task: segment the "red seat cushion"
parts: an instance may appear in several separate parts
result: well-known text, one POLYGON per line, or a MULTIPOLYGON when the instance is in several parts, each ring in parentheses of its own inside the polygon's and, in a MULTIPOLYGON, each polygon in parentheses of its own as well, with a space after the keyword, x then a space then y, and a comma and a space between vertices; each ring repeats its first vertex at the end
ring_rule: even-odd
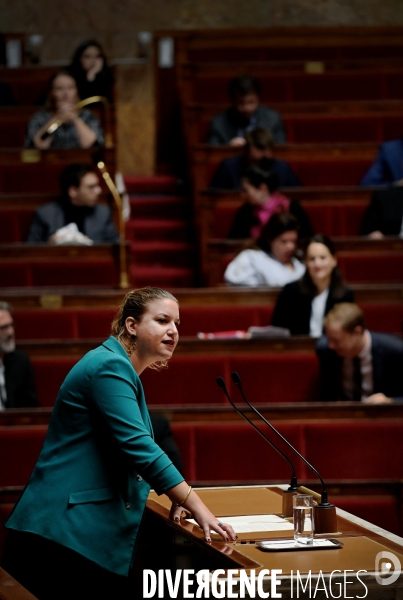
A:
POLYGON ((401 536, 402 532, 399 515, 399 508, 397 498, 393 496, 337 496, 330 499, 336 506, 375 525, 395 534, 401 536))
POLYGON ((45 358, 33 356, 31 360, 33 367, 35 379, 35 384, 38 400, 41 407, 53 407, 60 387, 68 373, 77 361, 76 357, 65 357, 45 358))
POLYGON ((168 368, 158 372, 148 369, 143 372, 141 376, 146 396, 147 404, 152 405, 186 405, 191 406, 215 404, 222 404, 226 401, 222 392, 216 384, 216 377, 221 376, 228 376, 227 360, 223 357, 217 356, 175 356, 170 360, 168 368))
POLYGON ((13 316, 15 324, 16 336, 18 340, 47 339, 54 339, 58 340, 69 339, 78 339, 75 314, 73 310, 66 309, 38 310, 20 309, 13 312, 13 316))
POLYGON ((344 480, 369 479, 401 479, 402 475, 403 453, 403 421, 380 421, 373 422, 365 421, 334 423, 324 421, 307 424, 305 430, 306 458, 320 473, 324 479, 344 480))
MULTIPOLYGON (((314 353, 280 353, 267 355, 262 354, 250 355, 239 355, 231 356, 229 360, 230 372, 237 371, 242 379, 242 385, 245 395, 252 404, 278 402, 289 402, 312 401, 316 400, 318 396, 318 387, 319 371, 318 362, 314 353)), ((231 392, 234 399, 240 397, 235 385, 231 381, 231 392)))
POLYGON ((0 427, 0 452, 3 459, 0 465, 0 486, 15 486, 26 485, 41 450, 48 426, 18 426, 0 427))
MULTIPOLYGON (((247 423, 219 423, 197 424, 193 425, 196 451, 196 480, 200 482, 236 482, 261 481, 265 482, 284 481, 290 481, 291 475, 291 470, 287 462, 247 423)), ((276 426, 281 434, 301 451, 303 446, 302 426, 293 423, 277 422, 276 426)), ((284 451, 284 445, 268 428, 257 421, 258 426, 262 428, 263 433, 284 451)), ((302 472, 299 462, 295 461, 297 476, 302 472)))

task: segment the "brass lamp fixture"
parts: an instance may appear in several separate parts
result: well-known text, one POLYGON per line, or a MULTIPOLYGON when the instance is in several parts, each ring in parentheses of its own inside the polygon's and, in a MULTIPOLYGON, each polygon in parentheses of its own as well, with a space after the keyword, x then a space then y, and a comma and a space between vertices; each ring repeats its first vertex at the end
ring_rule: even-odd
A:
POLYGON ((128 277, 127 272, 126 255, 125 232, 125 227, 123 213, 123 201, 103 161, 98 161, 97 166, 102 174, 103 178, 111 193, 117 206, 119 221, 119 233, 120 237, 119 246, 120 281, 120 288, 125 289, 129 287, 128 277))

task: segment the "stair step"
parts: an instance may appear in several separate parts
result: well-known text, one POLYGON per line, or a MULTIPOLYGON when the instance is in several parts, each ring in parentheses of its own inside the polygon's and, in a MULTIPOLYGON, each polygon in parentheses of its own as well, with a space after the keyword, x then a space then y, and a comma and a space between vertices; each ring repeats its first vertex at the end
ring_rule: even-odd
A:
POLYGON ((132 264, 130 268, 130 276, 132 285, 136 287, 153 286, 175 289, 173 288, 193 287, 195 284, 195 278, 193 269, 178 267, 140 266, 132 264))
POLYGON ((189 203, 188 199, 182 196, 148 196, 140 197, 136 196, 130 198, 131 213, 131 217, 155 217, 162 218, 166 217, 174 219, 177 218, 186 218, 189 207, 189 203))
POLYGON ((125 177, 124 180, 127 192, 130 193, 177 193, 179 183, 177 178, 173 176, 148 176, 146 177, 125 177))
POLYGON ((129 240, 141 240, 158 239, 162 241, 180 241, 184 242, 189 241, 189 226, 187 222, 182 220, 166 219, 135 219, 127 221, 126 225, 126 238, 129 240))

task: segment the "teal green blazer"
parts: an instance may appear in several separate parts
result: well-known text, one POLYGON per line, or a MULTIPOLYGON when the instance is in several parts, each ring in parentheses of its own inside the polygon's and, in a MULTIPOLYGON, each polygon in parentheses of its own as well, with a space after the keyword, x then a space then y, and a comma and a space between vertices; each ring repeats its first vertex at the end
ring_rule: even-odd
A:
POLYGON ((7 528, 34 533, 74 550, 106 569, 121 575, 127 575, 131 567, 135 544, 150 487, 160 494, 183 481, 183 477, 153 439, 152 428, 141 382, 122 346, 113 336, 99 347, 86 354, 70 371, 61 387, 55 403, 44 444, 27 486, 6 523, 7 528))

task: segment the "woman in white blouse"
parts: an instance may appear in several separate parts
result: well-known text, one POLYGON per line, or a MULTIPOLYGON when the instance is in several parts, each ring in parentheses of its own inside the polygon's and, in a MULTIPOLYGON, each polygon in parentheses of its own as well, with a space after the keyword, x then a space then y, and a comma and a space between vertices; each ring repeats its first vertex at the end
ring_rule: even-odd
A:
POLYGON ((261 286, 280 287, 301 277, 305 271, 305 265, 295 257, 298 241, 298 221, 291 213, 281 212, 273 215, 265 226, 253 247, 246 249, 239 253, 227 267, 224 276, 226 282, 233 285, 253 287, 261 286))

